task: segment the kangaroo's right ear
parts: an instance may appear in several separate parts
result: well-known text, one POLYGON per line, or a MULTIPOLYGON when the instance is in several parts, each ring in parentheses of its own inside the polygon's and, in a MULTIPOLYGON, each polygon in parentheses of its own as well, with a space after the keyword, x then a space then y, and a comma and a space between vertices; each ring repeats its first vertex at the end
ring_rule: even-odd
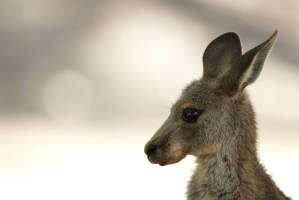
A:
POLYGON ((220 77, 231 68, 232 63, 233 63, 241 57, 241 45, 240 40, 237 34, 232 32, 228 32, 218 37, 211 42, 207 47, 204 53, 203 58, 203 76, 211 79, 220 77))

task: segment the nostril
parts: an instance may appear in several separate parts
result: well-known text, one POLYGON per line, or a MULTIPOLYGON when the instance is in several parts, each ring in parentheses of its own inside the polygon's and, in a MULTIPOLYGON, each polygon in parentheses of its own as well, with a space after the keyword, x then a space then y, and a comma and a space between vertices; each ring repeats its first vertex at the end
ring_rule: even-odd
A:
POLYGON ((147 145, 145 149, 145 153, 148 155, 152 154, 153 153, 157 150, 157 145, 152 143, 151 143, 147 145))

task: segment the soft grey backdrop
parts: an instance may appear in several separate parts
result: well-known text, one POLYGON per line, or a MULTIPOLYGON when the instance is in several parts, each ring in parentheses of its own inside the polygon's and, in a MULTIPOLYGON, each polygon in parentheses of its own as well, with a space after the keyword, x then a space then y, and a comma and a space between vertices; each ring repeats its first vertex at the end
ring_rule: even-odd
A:
POLYGON ((252 100, 257 112, 259 128, 259 151, 262 162, 285 193, 295 199, 299 197, 297 186, 299 162, 299 111, 298 107, 299 97, 299 27, 299 2, 289 0, 267 1, 181 0, 97 0, 0 0, 0 165, 0 199, 7 200, 70 199, 74 200, 117 199, 184 199, 185 188, 193 167, 194 158, 189 157, 174 166, 160 167, 149 164, 143 152, 143 145, 167 116, 171 105, 188 82, 201 76, 202 70, 202 54, 206 46, 213 38, 227 31, 234 31, 239 34, 245 51, 267 38, 275 29, 279 29, 279 38, 257 82, 249 88, 252 100))

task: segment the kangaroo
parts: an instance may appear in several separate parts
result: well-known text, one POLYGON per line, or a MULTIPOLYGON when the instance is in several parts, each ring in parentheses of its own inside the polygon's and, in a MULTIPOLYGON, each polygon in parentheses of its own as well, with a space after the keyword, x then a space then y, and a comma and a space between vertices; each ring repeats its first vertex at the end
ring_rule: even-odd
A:
POLYGON ((173 106, 167 119, 145 146, 144 150, 150 162, 162 166, 178 162, 188 155, 197 156, 197 166, 188 185, 187 200, 283 200, 288 199, 276 185, 260 163, 257 155, 256 140, 257 136, 255 114, 245 89, 257 79, 263 67, 265 60, 277 38, 277 30, 267 40, 242 55, 240 39, 236 33, 228 32, 214 39, 207 47, 203 56, 203 75, 201 79, 191 82, 182 92, 181 96, 173 106))

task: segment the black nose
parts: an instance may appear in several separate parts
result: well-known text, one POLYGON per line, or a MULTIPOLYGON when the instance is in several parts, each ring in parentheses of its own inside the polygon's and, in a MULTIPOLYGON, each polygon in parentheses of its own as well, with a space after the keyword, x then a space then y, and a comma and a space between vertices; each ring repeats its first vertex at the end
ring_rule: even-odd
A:
POLYGON ((153 154, 157 149, 157 145, 153 143, 148 143, 150 144, 146 145, 145 149, 145 153, 148 155, 153 154))

